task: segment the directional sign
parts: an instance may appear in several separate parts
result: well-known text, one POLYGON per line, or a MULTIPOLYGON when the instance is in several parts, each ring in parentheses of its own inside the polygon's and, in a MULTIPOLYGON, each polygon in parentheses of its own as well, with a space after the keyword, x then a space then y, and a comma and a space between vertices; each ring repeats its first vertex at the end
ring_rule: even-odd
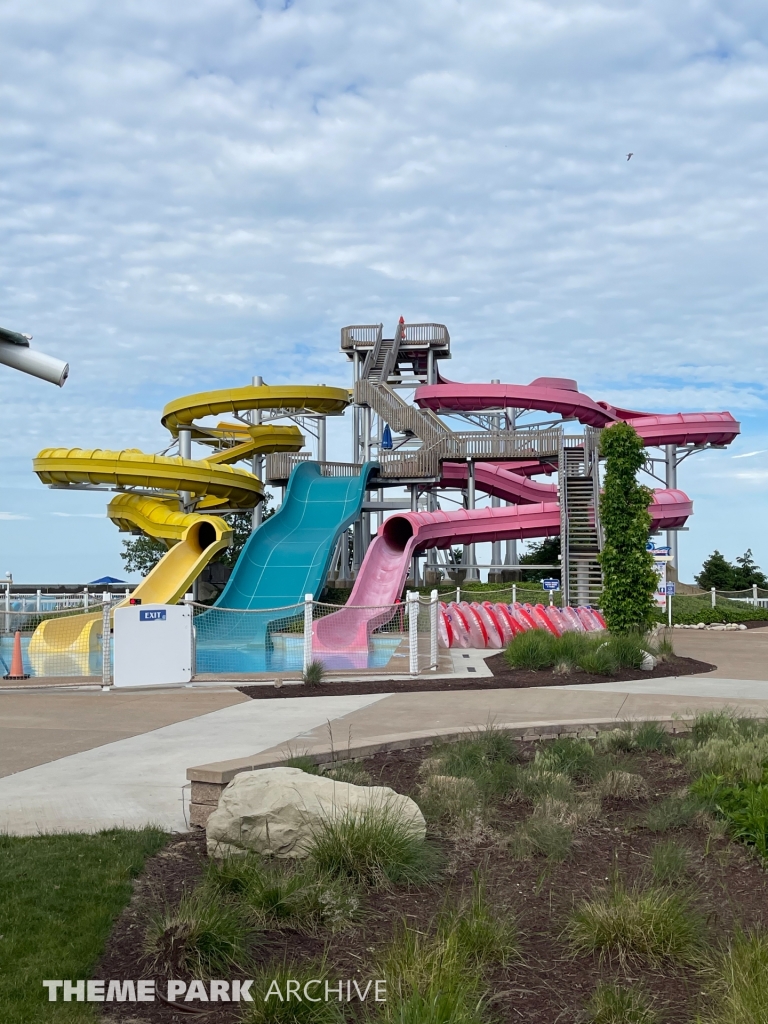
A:
POLYGON ((560 581, 557 579, 551 578, 541 580, 544 591, 560 591, 560 581))

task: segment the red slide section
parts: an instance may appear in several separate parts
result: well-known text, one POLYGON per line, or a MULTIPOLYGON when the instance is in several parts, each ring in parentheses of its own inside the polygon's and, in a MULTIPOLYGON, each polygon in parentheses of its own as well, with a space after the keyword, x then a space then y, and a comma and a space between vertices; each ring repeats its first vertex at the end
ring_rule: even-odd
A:
MULTIPOLYGON (((346 607, 313 623, 313 653, 367 652, 369 634, 391 617, 391 606, 400 596, 413 554, 427 548, 446 548, 455 543, 465 544, 558 535, 560 530, 560 510, 557 501, 508 507, 397 514, 386 520, 367 552, 346 607)), ((681 525, 692 512, 691 501, 680 490, 659 490, 654 492, 654 503, 649 507, 654 527, 660 529, 681 525)))
MULTIPOLYGON (((541 503, 557 499, 557 485, 539 483, 509 469, 507 465, 480 462, 475 464, 475 481, 478 488, 486 493, 517 504, 541 503)), ((467 482, 467 467, 465 463, 443 463, 441 482, 437 485, 442 488, 455 487, 462 488, 467 482)), ((541 463, 536 462, 529 465, 541 469, 541 463)))

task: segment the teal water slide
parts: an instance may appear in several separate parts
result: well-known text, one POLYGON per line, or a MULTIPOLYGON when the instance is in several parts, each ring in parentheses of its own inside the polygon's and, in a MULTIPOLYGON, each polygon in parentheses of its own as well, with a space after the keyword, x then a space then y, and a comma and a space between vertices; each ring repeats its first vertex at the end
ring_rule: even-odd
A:
POLYGON ((205 647, 266 645, 270 623, 275 621, 276 615, 232 614, 234 610, 255 611, 299 605, 310 592, 317 599, 323 589, 339 537, 360 515, 369 476, 378 466, 375 462, 361 465, 359 476, 322 477, 318 463, 301 463, 293 470, 280 508, 251 535, 243 549, 224 590, 211 610, 195 618, 199 670, 205 670, 205 647))

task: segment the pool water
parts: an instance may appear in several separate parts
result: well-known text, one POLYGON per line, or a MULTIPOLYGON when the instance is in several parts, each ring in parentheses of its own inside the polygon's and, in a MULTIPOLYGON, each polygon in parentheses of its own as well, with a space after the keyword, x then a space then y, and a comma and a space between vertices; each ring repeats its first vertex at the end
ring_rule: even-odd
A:
MULTIPOLYGON (((217 643, 213 638, 198 642, 196 646, 196 673, 214 674, 280 672, 301 672, 303 664, 303 634, 273 636, 271 646, 239 642, 217 643)), ((30 637, 21 637, 24 672, 33 677, 55 677, 102 676, 102 656, 100 650, 79 653, 63 652, 29 655, 30 637)), ((336 655, 324 654, 322 659, 326 669, 383 669, 395 658, 393 669, 400 668, 399 661, 403 656, 396 653, 402 639, 399 635, 376 635, 371 638, 370 650, 336 655)), ((0 677, 9 672, 13 653, 13 636, 0 637, 0 677)))

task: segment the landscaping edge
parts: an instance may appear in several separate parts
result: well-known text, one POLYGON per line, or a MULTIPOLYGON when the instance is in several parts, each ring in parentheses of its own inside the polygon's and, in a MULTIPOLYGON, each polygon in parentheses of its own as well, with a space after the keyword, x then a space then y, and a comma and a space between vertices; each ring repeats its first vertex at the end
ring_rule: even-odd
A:
MULTIPOLYGON (((186 775, 191 787, 189 814, 189 827, 204 828, 208 819, 218 805, 222 792, 236 775, 242 772, 283 766, 297 754, 285 748, 282 752, 268 751, 247 757, 210 763, 189 768, 186 775)), ((365 759, 379 753, 429 746, 436 742, 454 742, 478 730, 475 726, 459 729, 433 729, 421 732, 384 735, 375 741, 337 749, 326 742, 301 750, 301 756, 322 767, 365 759)), ((572 719, 561 721, 544 720, 520 724, 493 723, 495 728, 523 741, 534 741, 568 736, 593 740, 599 732, 619 728, 623 724, 612 717, 604 719, 572 719)), ((655 721, 673 736, 688 732, 687 723, 694 720, 696 714, 681 714, 673 719, 649 716, 642 721, 655 721)))

